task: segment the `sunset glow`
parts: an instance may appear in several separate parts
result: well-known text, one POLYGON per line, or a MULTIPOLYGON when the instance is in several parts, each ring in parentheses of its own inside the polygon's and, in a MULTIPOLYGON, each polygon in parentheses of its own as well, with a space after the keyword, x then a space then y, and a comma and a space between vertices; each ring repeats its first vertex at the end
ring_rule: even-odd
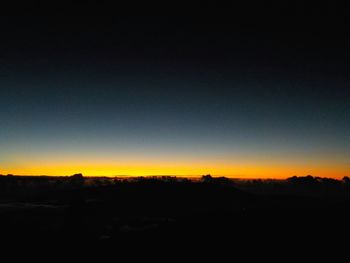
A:
POLYGON ((348 167, 344 167, 328 165, 323 164, 322 166, 302 164, 291 167, 287 165, 275 164, 268 163, 255 165, 251 163, 240 164, 197 162, 197 163, 182 162, 178 163, 170 162, 141 162, 137 163, 127 162, 106 163, 106 162, 99 163, 91 161, 69 160, 69 161, 58 163, 50 161, 39 163, 32 162, 22 163, 17 167, 3 167, 2 171, 3 175, 9 173, 21 175, 41 175, 64 176, 71 175, 77 173, 82 173, 87 176, 151 176, 170 175, 175 176, 198 177, 205 174, 211 174, 214 176, 223 176, 235 178, 271 178, 282 179, 296 175, 300 176, 310 174, 322 177, 330 177, 340 179, 350 173, 348 167))
POLYGON ((125 22, 124 26, 111 25, 90 28, 78 19, 70 24, 57 24, 58 32, 41 22, 18 26, 14 21, 5 26, 6 30, 12 26, 17 29, 8 31, 1 58, 0 99, 0 174, 39 175, 70 175, 76 173, 105 176, 126 175, 135 176, 158 175, 199 176, 204 174, 244 178, 283 178, 308 175, 337 178, 350 175, 350 100, 347 64, 344 48, 334 50, 325 44, 328 38, 323 41, 315 41, 310 34, 282 32, 277 40, 274 32, 243 34, 224 24, 198 30, 199 24, 164 24, 157 21, 134 24, 133 20, 125 22))

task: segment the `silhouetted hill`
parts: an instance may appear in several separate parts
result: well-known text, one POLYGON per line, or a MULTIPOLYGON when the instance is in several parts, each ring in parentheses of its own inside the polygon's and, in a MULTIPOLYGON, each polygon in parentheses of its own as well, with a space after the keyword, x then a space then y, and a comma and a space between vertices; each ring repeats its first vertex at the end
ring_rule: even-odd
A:
POLYGON ((306 246, 311 243, 322 245, 338 242, 349 234, 347 227, 349 220, 349 188, 346 180, 336 181, 310 177, 275 181, 267 180, 236 181, 225 178, 214 178, 206 177, 195 181, 167 177, 161 178, 137 178, 130 180, 110 179, 86 178, 79 176, 56 178, 44 177, 40 178, 30 177, 0 177, 0 186, 2 190, 0 206, 0 226, 2 243, 16 243, 20 240, 22 244, 65 244, 71 246, 77 245, 115 248, 146 247, 170 250, 203 245, 227 245, 242 250, 247 248, 256 249, 289 246, 296 240, 299 246, 306 246))

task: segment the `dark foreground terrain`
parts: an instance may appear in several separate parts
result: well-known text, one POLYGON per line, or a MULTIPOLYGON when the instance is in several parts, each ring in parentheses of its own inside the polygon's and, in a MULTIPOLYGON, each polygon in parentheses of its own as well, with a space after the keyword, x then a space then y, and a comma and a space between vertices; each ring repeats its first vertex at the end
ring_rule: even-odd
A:
POLYGON ((67 248, 92 247, 115 253, 127 248, 146 248, 150 251, 166 251, 176 254, 187 251, 197 251, 202 254, 215 249, 221 249, 228 254, 245 253, 246 257, 269 251, 286 250, 291 256, 299 251, 311 249, 310 246, 318 248, 318 252, 335 246, 341 251, 349 242, 350 205, 350 185, 347 177, 342 181, 310 177, 296 177, 283 181, 242 181, 223 178, 214 179, 210 175, 194 181, 172 177, 127 179, 90 178, 86 179, 79 175, 57 178, 4 176, 0 176, 0 219, 1 243, 17 247, 34 245, 38 248, 45 246, 59 247, 61 251, 67 248))

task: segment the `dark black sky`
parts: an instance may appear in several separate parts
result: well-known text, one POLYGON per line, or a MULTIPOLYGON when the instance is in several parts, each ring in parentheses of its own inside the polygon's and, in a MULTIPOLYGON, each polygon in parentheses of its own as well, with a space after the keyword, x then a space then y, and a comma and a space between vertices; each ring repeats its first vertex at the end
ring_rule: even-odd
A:
POLYGON ((75 75, 80 72, 84 74, 90 71, 102 74, 115 74, 115 70, 124 70, 125 74, 159 70, 165 72, 174 71, 186 76, 210 73, 232 75, 232 71, 243 73, 262 71, 267 72, 276 71, 283 74, 303 72, 312 75, 346 76, 347 69, 349 36, 345 23, 346 10, 334 5, 316 6, 305 6, 300 4, 258 5, 250 3, 243 5, 222 6, 210 4, 200 6, 190 5, 186 8, 176 8, 171 12, 171 7, 164 7, 164 12, 148 16, 146 11, 140 14, 130 15, 101 16, 62 15, 2 17, 0 22, 2 35, 1 48, 2 72, 21 72, 30 74, 38 69, 42 75, 63 71, 75 75))
MULTIPOLYGON (((310 150, 319 147, 332 150, 332 164, 336 155, 346 159, 348 153, 344 150, 348 136, 350 111, 349 106, 349 30, 346 26, 347 10, 332 3, 322 6, 299 4, 288 2, 274 5, 246 3, 239 5, 223 5, 208 3, 199 5, 175 6, 158 6, 159 11, 148 5, 134 7, 132 16, 117 7, 115 15, 48 14, 39 16, 1 16, 0 21, 1 40, 0 47, 0 117, 4 127, 2 131, 2 148, 15 153, 23 150, 23 145, 49 147, 49 142, 79 140, 78 153, 87 142, 104 138, 112 144, 119 139, 130 143, 121 150, 139 149, 129 146, 141 139, 142 151, 150 151, 155 144, 171 157, 171 149, 182 144, 186 147, 173 150, 178 154, 192 151, 207 151, 212 154, 247 151, 251 154, 264 150, 272 154, 289 151, 304 157, 309 154, 319 157, 320 153, 310 150)), ((48 150, 40 149, 35 154, 39 156, 48 150)), ((10 158, 3 165, 10 168, 10 158)), ((67 152, 76 151, 68 147, 67 152)))

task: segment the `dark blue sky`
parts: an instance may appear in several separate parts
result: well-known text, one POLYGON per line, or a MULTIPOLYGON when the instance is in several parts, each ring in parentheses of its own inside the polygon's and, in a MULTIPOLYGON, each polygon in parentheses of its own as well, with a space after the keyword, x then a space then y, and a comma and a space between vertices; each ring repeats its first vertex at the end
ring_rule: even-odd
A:
POLYGON ((0 118, 1 122, 0 141, 0 172, 48 174, 71 173, 79 169, 88 174, 190 174, 211 173, 219 175, 258 177, 281 177, 310 173, 323 176, 344 176, 350 172, 350 138, 349 53, 348 48, 349 40, 344 32, 336 33, 328 24, 321 30, 310 22, 306 28, 288 21, 283 29, 268 21, 262 25, 257 18, 253 24, 247 25, 227 15, 213 19, 189 16, 127 17, 1 17, 2 38, 0 60, 0 118))

